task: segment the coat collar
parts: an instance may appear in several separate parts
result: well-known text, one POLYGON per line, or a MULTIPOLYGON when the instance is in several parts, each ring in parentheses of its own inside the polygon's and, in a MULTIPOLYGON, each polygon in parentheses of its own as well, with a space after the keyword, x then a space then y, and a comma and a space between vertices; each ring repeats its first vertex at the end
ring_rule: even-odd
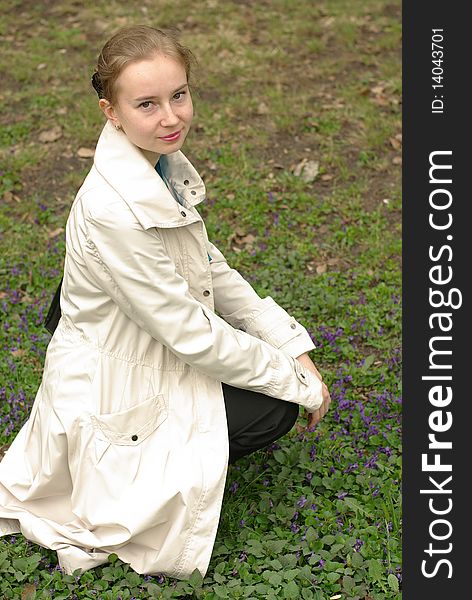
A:
MULTIPOLYGON (((181 216, 180 207, 161 178, 139 149, 127 137, 124 132, 118 131, 107 121, 97 143, 94 159, 94 165, 97 171, 116 192, 123 198, 144 228, 159 227, 172 227, 189 224, 189 220, 181 216)), ((169 186, 185 205, 193 206, 205 199, 205 186, 200 176, 181 151, 166 155, 162 155, 159 162, 163 176, 169 186)))

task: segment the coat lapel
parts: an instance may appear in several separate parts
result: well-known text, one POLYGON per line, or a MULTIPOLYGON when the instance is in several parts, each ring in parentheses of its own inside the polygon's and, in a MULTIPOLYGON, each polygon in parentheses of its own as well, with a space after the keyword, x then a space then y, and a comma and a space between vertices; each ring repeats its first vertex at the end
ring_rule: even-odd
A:
MULTIPOLYGON (((94 165, 97 171, 106 181, 124 200, 145 230, 154 227, 173 227, 189 224, 189 219, 182 216, 181 209, 164 182, 138 148, 130 142, 124 132, 116 130, 108 121, 99 138, 95 152, 94 165)), ((160 161, 162 171, 168 185, 183 202, 184 206, 193 206, 205 199, 205 186, 197 172, 181 151, 166 155, 162 155, 160 161)))

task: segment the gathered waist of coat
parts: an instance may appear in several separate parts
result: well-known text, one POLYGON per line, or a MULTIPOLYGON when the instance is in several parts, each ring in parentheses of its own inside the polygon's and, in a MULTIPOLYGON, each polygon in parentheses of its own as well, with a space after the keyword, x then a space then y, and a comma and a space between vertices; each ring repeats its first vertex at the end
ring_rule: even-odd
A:
POLYGON ((181 361, 165 347, 160 344, 156 340, 152 340, 152 347, 158 351, 159 357, 156 361, 156 352, 149 352, 144 356, 140 356, 136 354, 130 354, 129 348, 117 349, 111 349, 101 345, 96 341, 85 335, 83 331, 76 327, 72 320, 65 315, 62 314, 53 338, 56 344, 61 343, 60 339, 72 348, 79 346, 88 346, 90 350, 128 364, 149 367, 155 370, 164 371, 189 371, 193 368, 181 361))

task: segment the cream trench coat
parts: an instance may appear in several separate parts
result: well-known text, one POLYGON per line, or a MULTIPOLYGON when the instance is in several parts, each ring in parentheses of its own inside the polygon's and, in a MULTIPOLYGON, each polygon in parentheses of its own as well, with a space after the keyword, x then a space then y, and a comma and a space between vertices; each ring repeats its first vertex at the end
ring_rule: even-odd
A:
POLYGON ((94 163, 73 204, 66 227, 66 255, 61 299, 62 317, 48 346, 42 382, 28 419, 0 463, 0 534, 21 533, 28 539, 57 551, 60 566, 68 573, 101 565, 113 551, 139 573, 164 573, 177 578, 187 578, 195 568, 206 574, 218 525, 228 461, 228 435, 221 381, 233 386, 250 389, 316 410, 322 401, 320 381, 293 358, 314 347, 305 329, 270 298, 261 299, 208 240, 205 227, 195 207, 205 196, 203 180, 180 151, 160 158, 163 176, 184 205, 180 205, 139 149, 107 122, 97 144, 94 163))

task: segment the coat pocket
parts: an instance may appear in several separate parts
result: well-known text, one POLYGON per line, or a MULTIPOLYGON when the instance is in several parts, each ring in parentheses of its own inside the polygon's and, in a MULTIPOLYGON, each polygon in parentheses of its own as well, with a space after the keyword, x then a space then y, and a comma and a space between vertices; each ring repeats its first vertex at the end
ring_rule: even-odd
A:
POLYGON ((119 445, 123 445, 134 446, 138 445, 160 426, 167 417, 168 413, 167 405, 163 395, 160 394, 131 408, 119 412, 97 415, 91 415, 91 421, 97 437, 103 441, 107 441, 119 445))

